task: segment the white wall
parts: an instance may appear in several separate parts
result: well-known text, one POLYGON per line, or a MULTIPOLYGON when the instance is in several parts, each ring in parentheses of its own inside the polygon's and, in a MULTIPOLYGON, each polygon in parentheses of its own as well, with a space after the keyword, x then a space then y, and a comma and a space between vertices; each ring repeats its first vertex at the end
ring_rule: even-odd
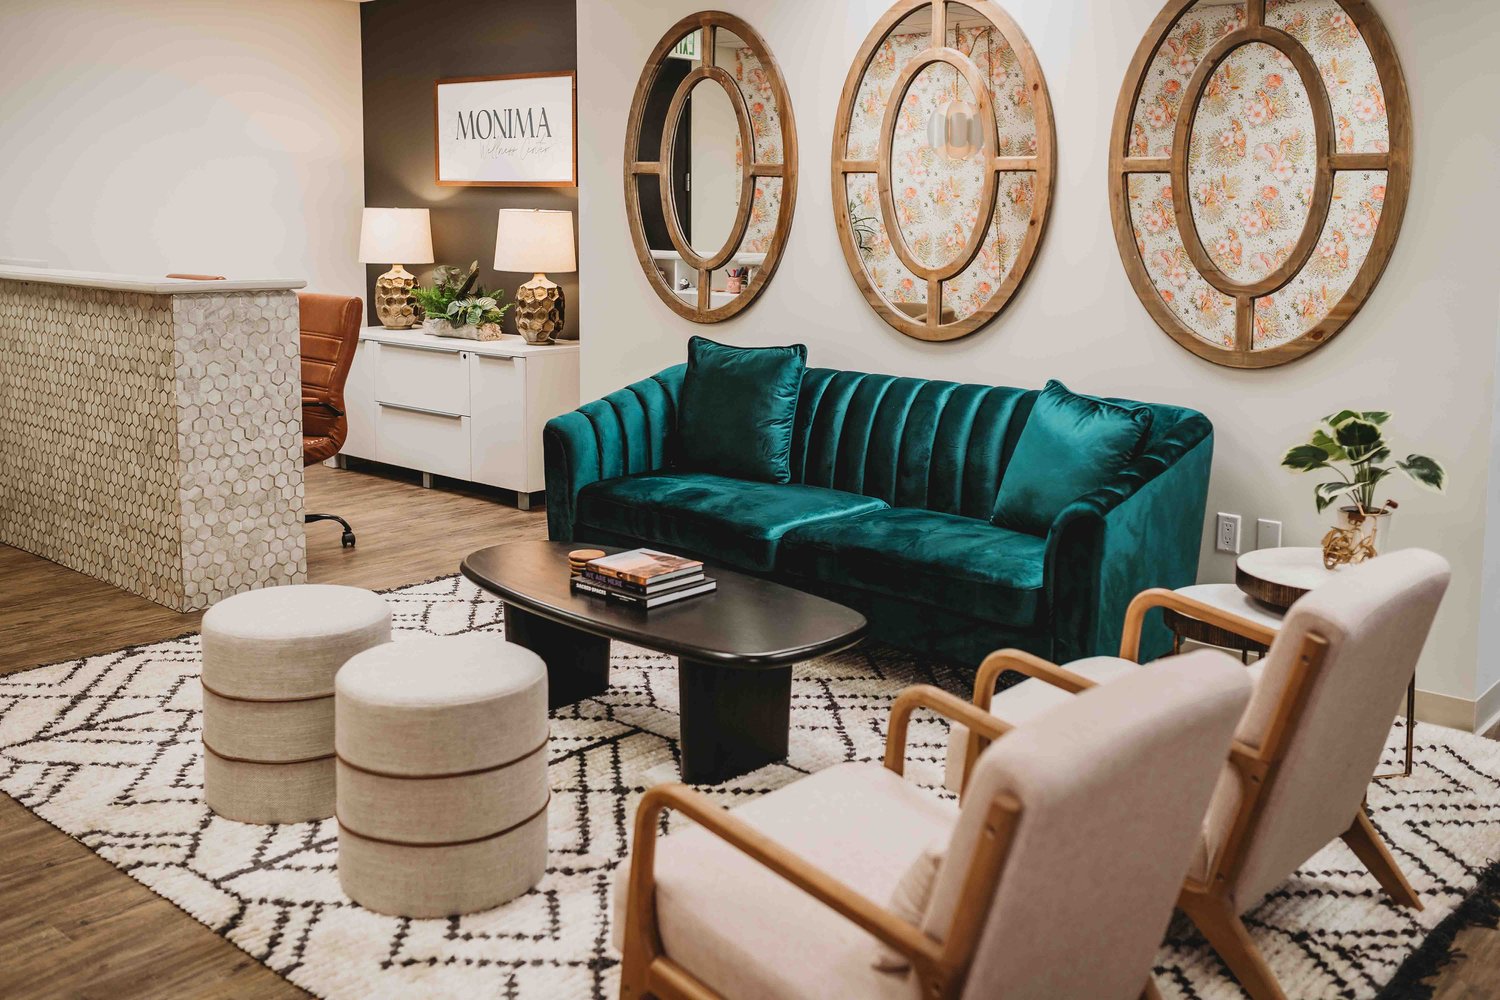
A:
POLYGON ((360 25, 358 4, 335 0, 3 0, 0 11, 0 256, 46 259, 55 267, 140 273, 195 272, 251 277, 305 276, 311 290, 363 295, 364 269, 356 260, 360 209, 363 203, 360 25))
MULTIPOLYGON (((1492 98, 1500 91, 1500 64, 1490 50, 1500 33, 1500 6, 1489 0, 1447 0, 1439 5, 1376 0, 1405 66, 1412 95, 1416 142, 1415 180, 1404 229, 1388 271, 1359 317, 1332 344, 1289 366, 1257 372, 1228 370, 1194 358, 1155 327, 1128 284, 1113 239, 1107 199, 1107 151, 1113 108, 1131 56, 1164 0, 1004 0, 1029 37, 1047 74, 1057 122, 1059 167, 1054 215, 1033 272, 1002 318, 969 339, 949 344, 924 344, 891 331, 863 301, 836 244, 828 166, 838 95, 860 42, 887 6, 886 0, 720 0, 717 6, 746 18, 767 40, 787 80, 799 128, 801 171, 798 202, 787 254, 761 301, 728 323, 701 328, 676 317, 655 296, 634 259, 620 192, 621 150, 634 83, 651 48, 672 22, 703 5, 697 0, 585 0, 589 15, 579 18, 580 210, 582 269, 593 276, 581 289, 583 394, 587 399, 681 360, 693 332, 745 345, 806 341, 814 365, 1026 386, 1057 376, 1078 390, 1184 404, 1207 412, 1218 430, 1209 509, 1241 513, 1249 526, 1262 516, 1285 521, 1284 544, 1315 545, 1324 528, 1311 500, 1313 482, 1278 469, 1279 456, 1322 416, 1343 407, 1393 409, 1395 442, 1446 461, 1453 485, 1443 498, 1396 487, 1398 544, 1431 546, 1452 561, 1456 576, 1419 672, 1419 687, 1449 698, 1427 699, 1428 710, 1468 706, 1500 677, 1500 628, 1480 642, 1481 607, 1496 608, 1500 571, 1481 602, 1500 308, 1496 309, 1494 232, 1500 231, 1500 197, 1492 177, 1500 145, 1492 98)), ((1230 580, 1233 557, 1214 553, 1206 525, 1201 572, 1203 580, 1230 580)))

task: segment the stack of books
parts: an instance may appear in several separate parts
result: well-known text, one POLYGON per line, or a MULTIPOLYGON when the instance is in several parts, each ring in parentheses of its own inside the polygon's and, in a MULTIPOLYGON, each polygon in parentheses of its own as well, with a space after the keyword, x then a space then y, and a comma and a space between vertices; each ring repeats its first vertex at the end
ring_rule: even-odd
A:
POLYGON ((635 607, 648 608, 660 606, 714 591, 718 585, 713 578, 705 576, 702 562, 649 549, 641 548, 589 560, 571 574, 571 584, 573 591, 590 594, 635 607))

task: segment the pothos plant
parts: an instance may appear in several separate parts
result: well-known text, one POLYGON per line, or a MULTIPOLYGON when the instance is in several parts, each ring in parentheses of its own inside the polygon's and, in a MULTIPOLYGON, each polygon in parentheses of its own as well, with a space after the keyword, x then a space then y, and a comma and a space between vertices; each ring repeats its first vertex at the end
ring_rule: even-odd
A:
POLYGON ((1377 505, 1375 501, 1376 489, 1387 477, 1399 471, 1421 487, 1441 493, 1445 485, 1445 469, 1431 457, 1414 454, 1392 461, 1392 451, 1384 439, 1384 426, 1392 414, 1384 411, 1355 411, 1346 409, 1325 418, 1309 442, 1292 447, 1283 458, 1282 465, 1296 472, 1327 470, 1340 478, 1319 484, 1314 490, 1318 513, 1339 502, 1351 503, 1362 516, 1381 513, 1398 506, 1391 499, 1377 505))

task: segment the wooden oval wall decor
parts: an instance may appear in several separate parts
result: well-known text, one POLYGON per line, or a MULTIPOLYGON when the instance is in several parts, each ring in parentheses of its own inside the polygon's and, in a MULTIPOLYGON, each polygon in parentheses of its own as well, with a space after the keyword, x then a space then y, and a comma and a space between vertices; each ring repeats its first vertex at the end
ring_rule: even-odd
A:
POLYGON ((790 230, 796 194, 797 142, 792 107, 780 70, 762 38, 744 21, 727 13, 710 11, 691 14, 672 26, 653 50, 638 84, 630 114, 624 158, 625 201, 636 253, 653 289, 671 309, 693 322, 714 323, 735 315, 754 301, 775 273, 790 230))
POLYGON ((865 297, 886 322, 907 336, 935 342, 956 339, 984 327, 1004 308, 1027 273, 1039 247, 1049 214, 1055 168, 1055 135, 1047 84, 1026 36, 1004 10, 991 0, 960 3, 901 0, 883 16, 864 41, 846 79, 836 119, 831 174, 836 223, 846 262, 865 297))
POLYGON ((1111 149, 1110 204, 1119 251, 1136 292, 1157 323, 1182 346, 1208 360, 1231 367, 1258 368, 1284 364, 1328 342, 1357 313, 1385 268, 1400 229, 1410 184, 1411 140, 1410 108, 1404 78, 1384 25, 1365 0, 1173 0, 1159 15, 1137 51, 1116 107, 1111 149))

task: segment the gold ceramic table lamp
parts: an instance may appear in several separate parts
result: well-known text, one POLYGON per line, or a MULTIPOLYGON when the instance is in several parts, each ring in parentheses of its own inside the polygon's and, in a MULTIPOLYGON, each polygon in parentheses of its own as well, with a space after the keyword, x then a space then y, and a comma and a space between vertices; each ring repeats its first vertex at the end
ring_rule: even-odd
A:
POLYGON ((360 263, 394 263, 393 267, 376 280, 374 296, 377 316, 385 328, 392 329, 409 329, 417 320, 415 303, 411 294, 416 278, 404 268, 403 263, 429 264, 434 262, 428 209, 364 208, 363 214, 359 259, 360 263))
POLYGON ((565 304, 562 288, 547 278, 544 272, 576 272, 572 213, 564 210, 501 209, 498 214, 495 271, 533 272, 534 277, 517 289, 515 312, 517 330, 530 344, 550 343, 563 329, 565 304))

